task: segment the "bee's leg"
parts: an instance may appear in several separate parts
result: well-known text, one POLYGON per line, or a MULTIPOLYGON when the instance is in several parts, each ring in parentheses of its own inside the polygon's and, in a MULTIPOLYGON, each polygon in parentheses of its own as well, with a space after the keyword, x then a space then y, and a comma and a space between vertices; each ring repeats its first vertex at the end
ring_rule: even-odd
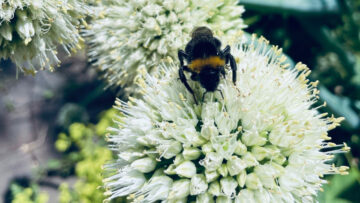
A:
POLYGON ((222 77, 226 78, 226 75, 224 66, 220 67, 220 73, 224 76, 222 77))
MULTIPOLYGON (((180 67, 182 67, 184 71, 191 72, 191 71, 188 67, 184 65, 184 59, 187 59, 188 57, 188 56, 183 50, 179 50, 178 53, 178 58, 180 62, 180 67)), ((182 78, 177 78, 180 79, 182 78)))
POLYGON ((202 102, 204 102, 204 99, 207 92, 208 94, 208 91, 205 91, 203 94, 202 98, 202 102))
MULTIPOLYGON (((192 72, 190 73, 196 74, 190 70, 185 64, 184 66, 182 66, 183 71, 192 72)), ((191 79, 192 77, 194 75, 191 75, 191 79)), ((180 80, 180 78, 176 78, 179 80, 180 80)))
POLYGON ((234 84, 236 83, 237 73, 237 67, 236 62, 233 56, 229 53, 228 57, 229 57, 230 62, 230 66, 232 70, 232 77, 233 75, 232 79, 234 84))
POLYGON ((198 104, 195 96, 193 91, 187 82, 186 76, 185 76, 184 72, 184 68, 182 65, 179 70, 179 76, 181 81, 185 86, 190 93, 191 93, 196 104, 196 105, 198 104))
POLYGON ((181 68, 183 65, 184 67, 184 59, 187 59, 188 57, 188 56, 183 50, 179 50, 178 52, 178 56, 180 63, 181 68))
POLYGON ((222 54, 220 55, 226 59, 226 63, 230 62, 230 66, 232 70, 232 77, 233 75, 232 79, 234 84, 235 84, 237 76, 237 67, 236 62, 234 58, 230 53, 230 46, 228 45, 223 49, 225 50, 222 50, 220 54, 222 54))
POLYGON ((220 50, 220 55, 224 57, 227 59, 226 62, 228 62, 228 60, 227 58, 226 58, 228 54, 230 54, 230 51, 231 49, 229 45, 227 45, 221 52, 220 50))

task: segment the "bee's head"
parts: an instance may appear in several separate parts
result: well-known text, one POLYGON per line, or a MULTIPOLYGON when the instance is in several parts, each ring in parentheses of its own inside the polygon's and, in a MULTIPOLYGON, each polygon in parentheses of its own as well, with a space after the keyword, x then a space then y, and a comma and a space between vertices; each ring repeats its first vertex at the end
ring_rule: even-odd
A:
POLYGON ((220 79, 220 70, 219 68, 215 68, 211 66, 206 66, 204 67, 203 67, 199 74, 199 76, 200 84, 208 91, 215 91, 219 83, 220 79))

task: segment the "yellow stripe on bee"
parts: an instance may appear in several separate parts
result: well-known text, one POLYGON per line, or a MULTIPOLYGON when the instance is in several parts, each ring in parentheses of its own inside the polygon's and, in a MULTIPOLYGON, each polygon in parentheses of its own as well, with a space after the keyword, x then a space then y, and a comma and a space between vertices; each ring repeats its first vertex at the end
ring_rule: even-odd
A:
POLYGON ((220 58, 219 56, 210 56, 210 57, 202 59, 196 59, 191 62, 188 66, 191 70, 195 72, 200 73, 201 69, 205 66, 210 66, 214 68, 216 68, 220 66, 224 66, 225 64, 225 60, 220 58))

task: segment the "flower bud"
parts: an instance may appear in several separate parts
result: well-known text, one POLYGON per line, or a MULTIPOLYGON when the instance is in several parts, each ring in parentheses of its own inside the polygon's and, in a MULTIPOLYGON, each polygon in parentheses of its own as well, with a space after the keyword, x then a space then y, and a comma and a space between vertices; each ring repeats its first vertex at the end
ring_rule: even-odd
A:
POLYGON ((205 122, 203 123, 211 122, 212 119, 213 121, 216 116, 219 109, 219 103, 215 102, 206 102, 208 103, 204 103, 201 114, 202 120, 205 122))
POLYGON ((237 184, 236 180, 235 180, 231 177, 225 177, 220 180, 221 189, 222 193, 229 197, 233 196, 236 192, 235 190, 238 184, 237 184))
POLYGON ((190 193, 192 195, 197 195, 203 193, 208 189, 208 185, 206 181, 205 176, 202 174, 197 174, 191 178, 190 193))
POLYGON ((174 12, 170 12, 169 16, 168 17, 169 22, 174 23, 178 21, 178 19, 175 13, 174 12))
POLYGON ((150 31, 156 31, 156 30, 159 26, 156 21, 155 18, 150 17, 148 18, 147 18, 145 23, 143 24, 144 28, 148 29, 150 31))
POLYGON ((177 166, 185 161, 184 156, 182 154, 178 154, 178 156, 177 154, 174 161, 174 165, 176 165, 177 166))
POLYGON ((186 179, 181 179, 179 180, 174 182, 172 186, 171 190, 169 194, 168 199, 179 199, 186 198, 190 193, 190 180, 186 179))
POLYGON ((186 161, 182 163, 178 166, 177 166, 175 170, 176 174, 177 174, 182 177, 192 178, 196 173, 196 168, 194 163, 190 161, 186 161))
POLYGON ((189 160, 194 160, 199 158, 201 154, 200 150, 197 148, 185 148, 182 153, 184 158, 184 159, 189 160))
POLYGON ((212 171, 210 172, 205 170, 205 173, 206 181, 209 183, 215 180, 219 177, 219 173, 216 171, 212 171))
POLYGON ((268 190, 260 189, 262 190, 258 190, 254 191, 254 197, 256 202, 269 202, 269 203, 273 201, 275 201, 271 199, 270 194, 268 190))
POLYGON ((223 177, 229 176, 228 175, 228 169, 226 165, 227 164, 222 164, 217 170, 218 173, 223 177))
POLYGON ((254 146, 252 149, 251 153, 255 156, 255 158, 259 161, 263 160, 267 155, 268 150, 266 148, 258 146, 254 146))
MULTIPOLYGON (((117 189, 118 194, 122 196, 131 194, 141 189, 141 188, 144 184, 146 181, 144 174, 136 170, 132 170, 130 171, 125 171, 120 174, 116 174, 118 175, 116 180, 118 181, 116 187, 122 189, 118 190, 117 189)), ((113 179, 111 178, 106 178, 108 179, 104 179, 105 184, 109 183, 112 183, 113 179)), ((112 189, 113 185, 109 184, 109 188, 112 189)))
POLYGON ((254 199, 254 194, 251 190, 247 189, 241 189, 239 193, 237 197, 236 195, 235 202, 236 203, 252 203, 256 202, 255 197, 254 199))
POLYGON ((169 175, 175 175, 176 173, 176 171, 175 170, 177 166, 174 164, 170 164, 166 170, 163 172, 169 175))
POLYGON ((232 134, 228 135, 225 135, 213 137, 212 136, 211 141, 212 145, 216 152, 226 159, 229 159, 234 152, 236 148, 236 141, 237 137, 236 134, 232 134))
POLYGON ((192 146, 197 147, 201 146, 207 142, 207 140, 206 139, 202 137, 197 133, 198 134, 194 134, 192 137, 191 142, 192 146))
POLYGON ((153 171, 155 169, 156 165, 156 161, 154 159, 147 157, 145 158, 139 159, 133 162, 132 161, 131 167, 143 173, 147 173, 153 171))
POLYGON ((276 172, 276 177, 278 177, 285 172, 285 168, 283 166, 273 162, 269 164, 274 168, 274 169, 277 173, 276 172))
POLYGON ((211 120, 204 123, 204 125, 202 127, 201 132, 201 136, 208 140, 210 140, 210 138, 218 135, 218 129, 215 127, 214 122, 215 121, 211 120))
POLYGON ((174 9, 175 1, 173 0, 164 0, 163 3, 165 9, 169 10, 173 10, 174 9))
POLYGON ((276 155, 273 159, 273 161, 281 165, 285 163, 286 159, 286 157, 284 155, 280 154, 276 155))
POLYGON ((144 155, 144 154, 139 152, 133 151, 124 151, 126 152, 121 152, 119 155, 120 158, 128 162, 132 162, 139 158, 143 157, 144 155))
POLYGON ((245 163, 248 166, 246 167, 251 167, 259 165, 259 163, 256 159, 252 153, 249 152, 245 154, 242 158, 245 163))
POLYGON ((289 167, 289 166, 285 168, 285 172, 284 174, 280 176, 279 181, 280 185, 285 188, 293 189, 299 186, 304 184, 304 179, 296 174, 291 167, 289 167))
POLYGON ((230 117, 228 112, 224 112, 222 111, 218 113, 215 118, 215 122, 217 125, 219 131, 222 135, 226 135, 230 134, 231 129, 237 128, 236 127, 237 122, 230 117))
POLYGON ((236 179, 240 187, 244 187, 246 180, 247 175, 245 170, 241 171, 236 177, 236 179))
POLYGON ((220 185, 218 181, 215 181, 211 183, 208 190, 209 193, 214 196, 219 196, 221 191, 220 189, 220 185))
POLYGON ((162 168, 158 168, 160 169, 155 170, 153 174, 152 178, 154 178, 158 176, 165 176, 164 169, 162 168))
POLYGON ((170 203, 187 203, 187 198, 185 197, 186 198, 176 199, 167 199, 167 201, 165 202, 170 203))
POLYGON ((150 147, 151 145, 148 138, 146 136, 142 136, 137 138, 136 137, 136 141, 141 145, 145 146, 150 147))
POLYGON ((154 202, 158 200, 163 200, 167 199, 168 196, 172 185, 173 184, 173 180, 167 176, 162 175, 160 176, 156 176, 151 178, 148 183, 143 186, 141 190, 136 194, 140 196, 143 195, 146 200, 150 202, 154 202))
POLYGON ((159 152, 164 158, 169 159, 175 156, 181 152, 182 148, 182 144, 180 142, 176 141, 171 141, 159 146, 157 148, 159 152))
POLYGON ((34 27, 31 21, 26 19, 27 20, 18 20, 16 24, 16 28, 17 32, 23 40, 24 39, 32 38, 35 33, 34 27))
POLYGON ((3 23, 0 28, 0 35, 6 39, 6 40, 11 41, 12 41, 12 28, 9 24, 5 23, 3 23))
POLYGON ((247 152, 247 148, 246 145, 244 145, 239 139, 236 144, 236 147, 234 153, 241 156, 242 155, 243 155, 247 152))
POLYGON ((162 15, 157 16, 156 19, 160 26, 164 26, 166 24, 167 20, 166 16, 162 14, 162 15))
POLYGON ((159 5, 155 4, 149 4, 142 8, 143 13, 149 16, 153 16, 158 15, 162 8, 159 5))
POLYGON ((232 199, 230 197, 226 196, 219 196, 218 198, 217 196, 216 203, 232 203, 232 199))
POLYGON ((230 174, 230 176, 234 176, 238 174, 242 171, 247 167, 247 165, 244 160, 243 160, 236 156, 232 156, 227 162, 227 168, 230 174))
POLYGON ((210 152, 206 155, 205 159, 201 160, 200 163, 202 165, 206 168, 207 171, 212 171, 216 170, 221 166, 223 159, 220 155, 214 152, 210 152))
POLYGON ((277 177, 276 173, 277 173, 275 169, 269 164, 264 164, 266 165, 260 165, 256 167, 255 166, 254 172, 257 176, 263 185, 267 188, 272 188, 276 187, 275 178, 277 177))
POLYGON ((246 131, 243 133, 241 138, 242 142, 248 146, 262 146, 266 144, 267 140, 267 139, 259 135, 259 132, 255 129, 250 129, 252 130, 246 131))
POLYGON ((150 45, 149 48, 149 50, 154 51, 158 48, 159 44, 159 40, 153 40, 150 45))
POLYGON ((209 152, 214 152, 214 150, 212 146, 211 142, 209 142, 205 144, 202 146, 202 152, 206 154, 211 153, 209 152))
POLYGON ((257 189, 261 188, 262 186, 262 184, 260 180, 256 175, 255 173, 251 173, 247 175, 246 179, 246 183, 245 183, 247 188, 256 190, 257 189))
POLYGON ((210 194, 206 192, 206 193, 199 194, 196 198, 196 203, 214 203, 213 196, 210 194))

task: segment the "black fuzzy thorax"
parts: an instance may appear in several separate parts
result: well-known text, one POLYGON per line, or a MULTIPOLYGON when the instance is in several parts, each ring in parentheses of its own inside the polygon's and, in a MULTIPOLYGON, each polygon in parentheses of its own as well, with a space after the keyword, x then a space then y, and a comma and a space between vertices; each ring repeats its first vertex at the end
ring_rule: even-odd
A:
POLYGON ((191 57, 187 58, 189 63, 193 60, 200 58, 206 58, 212 56, 216 56, 218 55, 218 51, 221 46, 221 42, 217 39, 213 37, 204 36, 200 36, 190 40, 185 49, 186 53, 191 57))

